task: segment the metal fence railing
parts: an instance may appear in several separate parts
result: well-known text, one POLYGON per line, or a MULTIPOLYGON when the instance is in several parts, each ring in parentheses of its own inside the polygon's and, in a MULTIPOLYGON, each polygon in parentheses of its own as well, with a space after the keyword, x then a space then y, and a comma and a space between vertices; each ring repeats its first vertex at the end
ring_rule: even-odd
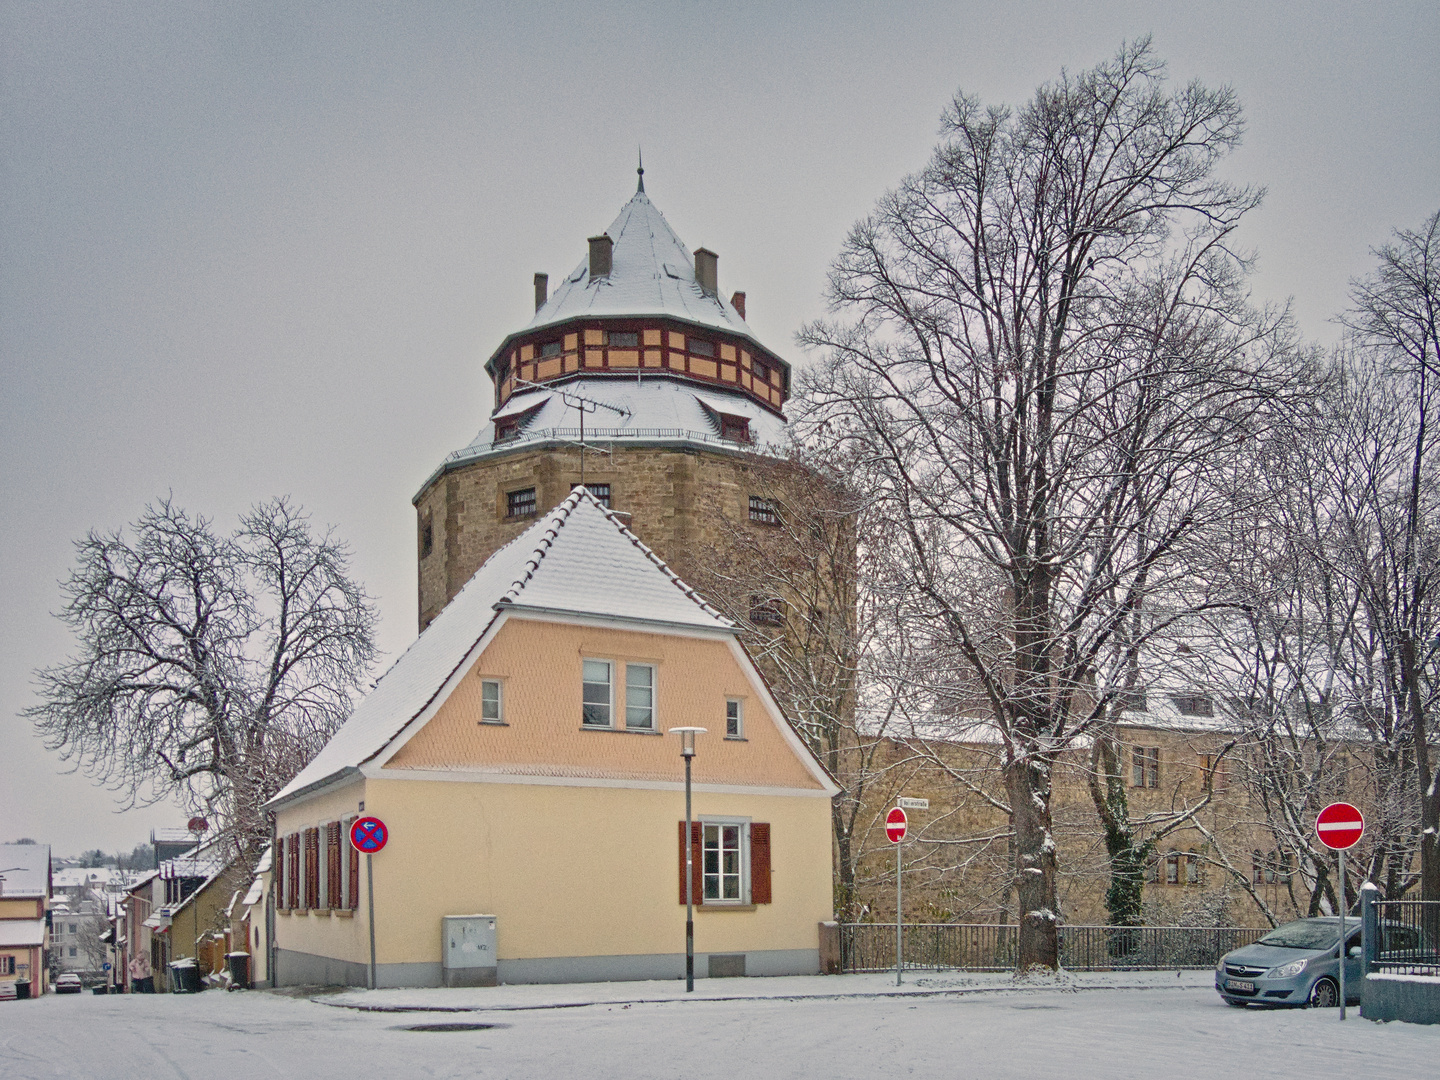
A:
POLYGON ((1440 902, 1411 900, 1376 900, 1374 904, 1376 942, 1370 954, 1370 971, 1406 974, 1440 975, 1440 902))
MULTIPOLYGON (((1265 930, 1246 928, 1063 926, 1060 932, 1061 965, 1068 970, 1154 970, 1213 967, 1225 953, 1257 940, 1265 930)), ((903 959, 906 970, 1006 971, 1015 968, 1017 943, 1015 925, 908 923, 904 926, 903 959)), ((895 967, 895 923, 850 923, 841 925, 841 964, 845 972, 883 971, 895 967)))

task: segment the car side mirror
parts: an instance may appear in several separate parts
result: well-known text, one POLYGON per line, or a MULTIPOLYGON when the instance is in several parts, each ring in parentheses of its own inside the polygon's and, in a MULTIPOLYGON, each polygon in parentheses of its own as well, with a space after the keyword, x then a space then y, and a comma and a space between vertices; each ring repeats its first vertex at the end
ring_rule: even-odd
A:
POLYGON ((1361 946, 1356 945, 1351 947, 1349 950, 1348 955, 1353 958, 1359 958, 1364 954, 1361 946))

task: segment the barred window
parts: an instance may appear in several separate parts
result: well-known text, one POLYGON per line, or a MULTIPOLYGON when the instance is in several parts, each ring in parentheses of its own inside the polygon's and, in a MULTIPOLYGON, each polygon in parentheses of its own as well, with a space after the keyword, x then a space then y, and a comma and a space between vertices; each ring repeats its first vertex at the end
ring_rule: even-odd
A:
POLYGON ((594 483, 585 485, 590 494, 604 507, 608 509, 611 508, 611 485, 607 483, 594 483))
POLYGON ((514 518, 532 516, 536 513, 537 506, 536 497, 536 489, 532 487, 507 493, 507 517, 514 518))
POLYGON ((779 515, 772 500, 752 495, 749 499, 749 520, 765 524, 774 525, 780 524, 779 515))

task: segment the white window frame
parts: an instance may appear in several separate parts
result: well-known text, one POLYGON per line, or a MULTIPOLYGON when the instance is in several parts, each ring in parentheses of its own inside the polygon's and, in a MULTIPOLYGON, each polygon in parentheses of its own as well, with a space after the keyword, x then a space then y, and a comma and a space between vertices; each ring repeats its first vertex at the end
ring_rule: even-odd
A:
MULTIPOLYGON (((751 871, 751 822, 749 818, 703 816, 699 820, 701 831, 700 859, 701 863, 700 879, 702 907, 733 906, 747 906, 752 904, 751 871), (706 854, 706 844, 712 828, 724 831, 726 827, 738 827, 739 896, 734 898, 711 898, 706 895, 706 882, 708 877, 715 876, 707 873, 706 854)), ((723 893, 723 879, 719 888, 723 893)))
POLYGON ((626 661, 625 666, 625 729, 630 730, 652 732, 658 731, 658 665, 651 663, 626 661), (649 672, 649 691, 650 701, 648 707, 648 722, 631 724, 631 704, 630 699, 631 687, 630 674, 632 670, 645 670, 649 672))
POLYGON ((615 661, 595 658, 582 658, 582 727, 598 729, 615 729, 615 661), (593 664, 605 664, 607 673, 608 700, 606 704, 607 712, 607 720, 603 723, 589 721, 585 713, 587 705, 584 699, 585 686, 598 684, 586 678, 586 665, 593 664))
POLYGON ((489 725, 505 725, 504 692, 503 680, 489 677, 481 677, 481 718, 479 723, 489 725), (495 689, 496 716, 492 719, 486 716, 486 690, 493 685, 495 689))
POLYGON ((745 740, 744 718, 744 704, 742 699, 736 698, 726 698, 726 720, 725 739, 745 740), (731 723, 733 717, 735 730, 731 731, 731 723))

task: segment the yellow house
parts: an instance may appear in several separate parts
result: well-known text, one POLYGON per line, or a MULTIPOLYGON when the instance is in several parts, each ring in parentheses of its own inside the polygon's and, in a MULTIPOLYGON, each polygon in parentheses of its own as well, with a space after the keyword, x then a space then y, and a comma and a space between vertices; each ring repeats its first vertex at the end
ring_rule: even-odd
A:
POLYGON ((317 983, 389 986, 674 978, 684 972, 684 771, 675 726, 703 726, 693 766, 693 845, 696 971, 700 975, 818 973, 820 924, 832 917, 830 799, 839 789, 786 721, 729 622, 704 602, 587 491, 578 487, 561 505, 491 557, 391 668, 317 757, 270 802, 276 819, 274 984, 317 983), (474 945, 491 962, 469 967, 450 916, 493 918, 494 945, 474 945), (378 817, 389 832, 384 850, 360 858, 347 839, 354 820, 378 817))

